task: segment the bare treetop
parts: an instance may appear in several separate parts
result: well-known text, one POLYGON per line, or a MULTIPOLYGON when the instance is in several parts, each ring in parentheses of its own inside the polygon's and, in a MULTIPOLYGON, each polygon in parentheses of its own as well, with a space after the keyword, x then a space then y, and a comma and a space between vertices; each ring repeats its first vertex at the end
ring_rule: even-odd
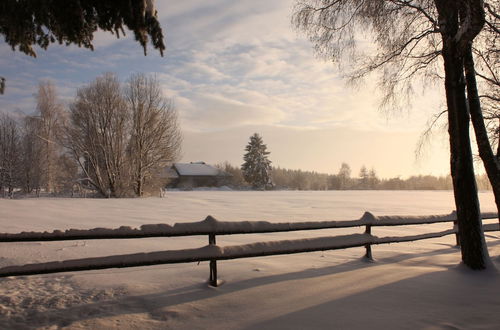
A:
POLYGON ((358 81, 376 70, 380 74, 379 84, 383 93, 382 105, 388 105, 397 108, 411 95, 414 77, 436 77, 437 68, 435 65, 441 51, 441 42, 439 32, 438 17, 434 2, 429 0, 407 1, 340 0, 336 1, 306 0, 297 2, 292 20, 296 29, 305 33, 313 43, 316 53, 320 56, 338 63, 344 74, 352 81, 358 81), (374 43, 377 49, 363 47, 362 36, 368 36, 374 43))
POLYGON ((84 1, 74 0, 5 0, 0 3, 0 34, 4 35, 6 42, 15 50, 16 48, 30 56, 37 57, 33 46, 38 45, 44 50, 52 43, 56 43, 68 45, 73 44, 93 50, 93 35, 99 29, 110 32, 119 37, 120 33, 125 34, 124 27, 126 27, 134 32, 135 39, 143 46, 145 55, 149 37, 154 48, 159 50, 162 56, 165 49, 162 30, 159 23, 154 5, 154 0, 138 0, 134 1, 116 0, 88 0, 84 1))

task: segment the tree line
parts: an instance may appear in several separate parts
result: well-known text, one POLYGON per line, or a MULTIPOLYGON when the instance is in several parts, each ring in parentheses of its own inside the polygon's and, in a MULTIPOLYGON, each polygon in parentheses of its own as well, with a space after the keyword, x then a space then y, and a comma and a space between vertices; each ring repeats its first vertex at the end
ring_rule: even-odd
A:
MULTIPOLYGON (((452 190, 453 188, 451 176, 415 175, 404 179, 399 177, 387 178, 379 178, 374 169, 367 170, 366 166, 362 166, 358 175, 351 175, 351 170, 349 164, 343 163, 337 174, 329 174, 297 169, 290 169, 279 167, 273 167, 269 173, 272 183, 272 189, 281 190, 452 190)), ((232 176, 228 180, 228 184, 234 189, 248 189, 253 186, 245 180, 241 168, 233 165, 228 162, 222 162, 216 166, 232 176)), ((491 186, 486 175, 482 174, 477 176, 478 189, 483 190, 491 190, 491 186)))
POLYGON ((178 158, 182 139, 175 107, 171 100, 163 96, 158 80, 153 76, 142 74, 132 75, 125 83, 121 83, 114 74, 107 73, 77 90, 75 98, 67 108, 58 101, 54 85, 49 82, 41 82, 36 96, 37 106, 33 114, 17 117, 6 113, 0 114, 0 195, 11 197, 16 190, 26 194, 45 192, 51 194, 65 194, 69 192, 90 190, 104 197, 142 196, 156 190, 166 182, 164 167, 178 158))
MULTIPOLYGON (((328 174, 311 171, 295 170, 271 166, 270 153, 260 134, 256 133, 251 136, 244 153, 243 164, 239 168, 232 165, 227 161, 216 166, 230 175, 227 183, 237 189, 246 189, 250 188, 257 189, 327 190, 453 190, 453 184, 451 175, 438 177, 429 175, 412 176, 407 179, 396 178, 380 179, 374 168, 368 169, 365 165, 361 166, 358 176, 353 176, 350 165, 343 161, 337 174, 328 174)), ((479 188, 483 190, 492 189, 488 176, 484 175, 475 177, 479 188)))

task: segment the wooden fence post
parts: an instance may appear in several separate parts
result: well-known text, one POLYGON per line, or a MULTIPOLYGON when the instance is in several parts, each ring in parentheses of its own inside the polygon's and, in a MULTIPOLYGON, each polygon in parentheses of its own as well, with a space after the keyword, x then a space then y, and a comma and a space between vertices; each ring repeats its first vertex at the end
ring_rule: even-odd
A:
POLYGON ((452 211, 452 213, 451 214, 455 216, 455 220, 453 222, 454 226, 454 230, 456 228, 455 236, 456 240, 456 246, 459 247, 460 247, 460 238, 459 234, 458 221, 456 213, 456 211, 452 211))
MULTIPOLYGON (((370 260, 373 260, 372 255, 372 253, 371 244, 366 244, 365 247, 366 250, 365 257, 370 260)), ((365 228, 365 234, 367 234, 371 235, 371 227, 373 227, 369 224, 367 224, 365 228)))
POLYGON ((453 225, 454 223, 454 228, 458 229, 457 230, 455 233, 456 242, 456 246, 459 247, 460 247, 460 239, 458 227, 458 221, 456 220, 454 220, 453 225))
MULTIPOLYGON (((377 219, 374 215, 369 212, 365 212, 361 218, 361 220, 363 220, 368 223, 365 226, 365 234, 371 235, 371 230, 372 224, 377 219)), ((369 244, 365 244, 366 254, 365 252, 365 257, 369 260, 373 260, 372 254, 371 243, 367 243, 369 244)))
MULTIPOLYGON (((214 286, 212 287, 217 287, 217 263, 216 259, 211 259, 210 262, 210 268, 209 285, 214 286)), ((215 233, 211 233, 213 234, 209 234, 209 245, 216 245, 216 237, 215 233)))

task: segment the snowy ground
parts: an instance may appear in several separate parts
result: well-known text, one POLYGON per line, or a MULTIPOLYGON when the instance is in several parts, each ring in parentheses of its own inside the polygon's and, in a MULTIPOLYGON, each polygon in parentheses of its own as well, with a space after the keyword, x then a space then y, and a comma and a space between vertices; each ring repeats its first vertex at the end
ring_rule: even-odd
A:
MULTIPOLYGON (((219 277, 224 283, 218 288, 207 287, 208 263, 169 265, 0 279, 0 329, 111 329, 454 329, 500 329, 500 276, 497 271, 473 272, 459 266, 460 252, 454 246, 454 236, 443 238, 373 247, 375 262, 367 262, 361 258, 364 252, 362 248, 226 261, 219 262, 219 277)), ((416 191, 274 192, 193 191, 189 192, 169 192, 165 198, 103 200, 99 199, 44 199, 0 200, 0 232, 40 231, 57 229, 131 226, 136 227, 144 224, 200 221, 209 214, 223 221, 264 220, 274 222, 316 220, 357 220, 366 210, 378 215, 424 215, 449 213, 453 208, 452 192, 420 192, 416 191)), ((207 237, 181 237, 119 240, 13 243, 0 243, 0 267, 28 263, 128 253, 199 247, 207 244, 207 237)), ((262 241, 333 235, 364 231, 360 228, 353 229, 217 237, 218 245, 230 245, 262 241)), ((375 235, 408 235, 447 229, 448 224, 373 229, 375 235)), ((496 266, 500 270, 500 232, 487 233, 489 252, 496 266)), ((493 196, 489 193, 480 193, 482 211, 495 211, 493 196)))

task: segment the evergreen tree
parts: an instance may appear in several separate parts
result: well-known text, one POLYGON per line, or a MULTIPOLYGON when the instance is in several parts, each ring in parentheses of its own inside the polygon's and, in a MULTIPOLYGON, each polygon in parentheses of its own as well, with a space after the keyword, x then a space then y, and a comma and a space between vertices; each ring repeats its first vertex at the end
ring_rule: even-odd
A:
POLYGON ((379 180, 377 176, 376 172, 374 168, 373 168, 369 171, 368 175, 369 187, 371 189, 376 189, 379 182, 379 180))
POLYGON ((15 50, 16 48, 30 56, 36 56, 34 45, 46 50, 51 43, 56 43, 69 45, 73 44, 93 50, 93 43, 94 33, 99 29, 113 33, 118 37, 125 34, 125 27, 133 31, 135 38, 141 45, 146 53, 146 43, 150 40, 154 48, 158 49, 162 55, 165 48, 162 30, 159 23, 153 0, 124 1, 120 0, 89 0, 85 1, 73 0, 19 0, 15 1, 1 1, 0 6, 0 35, 4 36, 5 42, 15 50))
POLYGON ((367 169, 365 165, 362 165, 359 175, 360 179, 359 178, 360 187, 361 189, 365 189, 368 188, 369 178, 369 174, 367 169))
POLYGON ((263 142, 262 137, 256 133, 251 136, 248 144, 245 149, 246 153, 244 156, 244 162, 241 167, 245 179, 253 188, 265 189, 273 186, 270 175, 271 165, 271 161, 267 158, 270 152, 266 151, 267 147, 263 142))

